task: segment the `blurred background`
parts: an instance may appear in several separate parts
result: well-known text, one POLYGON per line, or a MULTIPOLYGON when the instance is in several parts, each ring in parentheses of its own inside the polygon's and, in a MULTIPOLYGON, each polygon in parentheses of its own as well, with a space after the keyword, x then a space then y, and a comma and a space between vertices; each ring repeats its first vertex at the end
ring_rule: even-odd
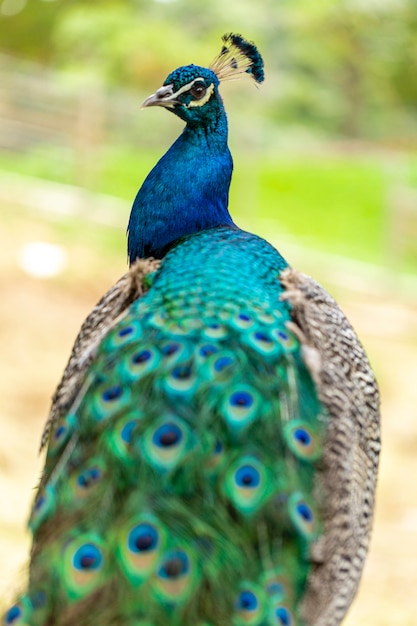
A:
POLYGON ((265 59, 266 81, 258 91, 248 80, 224 84, 222 91, 230 121, 230 142, 235 164, 230 209, 238 224, 268 238, 296 268, 314 276, 338 299, 362 339, 378 377, 382 392, 383 446, 374 536, 360 592, 345 625, 411 626, 417 624, 417 446, 417 134, 417 3, 413 0, 225 0, 94 0, 0 0, 0 374, 0 597, 6 601, 23 579, 30 542, 24 527, 42 463, 37 451, 51 396, 60 377, 79 326, 96 301, 127 269, 125 231, 132 201, 145 175, 181 131, 181 121, 159 109, 140 111, 142 100, 158 88, 172 68, 189 63, 207 65, 220 49, 223 32, 240 32, 257 43, 265 59))

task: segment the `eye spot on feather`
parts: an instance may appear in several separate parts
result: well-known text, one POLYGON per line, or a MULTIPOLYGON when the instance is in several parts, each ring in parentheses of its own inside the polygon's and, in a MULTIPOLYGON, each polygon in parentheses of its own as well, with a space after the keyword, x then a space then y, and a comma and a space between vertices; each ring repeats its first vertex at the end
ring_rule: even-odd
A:
POLYGON ((306 503, 301 503, 297 505, 296 509, 298 513, 303 520, 307 522, 311 522, 313 519, 313 514, 310 508, 311 507, 308 507, 306 503))
POLYGON ((117 550, 118 559, 123 570, 129 581, 135 585, 142 582, 149 577, 150 574, 155 572, 161 549, 165 540, 165 534, 158 520, 152 516, 145 515, 134 519, 129 522, 121 529, 120 540, 117 550))
POLYGON ((48 456, 55 455, 58 451, 62 449, 64 445, 69 439, 74 429, 75 416, 69 413, 65 418, 61 419, 52 433, 49 444, 48 451, 48 456))
POLYGON ((160 362, 161 358, 160 352, 154 346, 142 345, 139 349, 134 345, 133 350, 124 352, 117 361, 117 373, 119 377, 119 381, 124 383, 124 391, 128 396, 131 387, 130 383, 140 379, 156 369, 160 362))
POLYGON ((192 371, 191 367, 188 365, 179 365, 175 367, 174 367, 171 373, 172 377, 178 380, 185 380, 191 377, 192 371))
POLYGON ((191 431, 187 424, 181 420, 175 417, 169 417, 158 421, 160 422, 148 428, 139 440, 139 443, 144 459, 158 470, 163 472, 171 470, 179 464, 183 458, 193 447, 193 436, 191 431))
POLYGON ((99 547, 92 543, 86 543, 78 548, 73 557, 73 565, 75 569, 79 570, 90 571, 99 569, 101 566, 103 561, 103 557, 99 547))
POLYGON ((105 438, 108 447, 112 455, 116 455, 120 459, 129 463, 133 461, 134 455, 131 454, 134 451, 133 444, 136 432, 141 419, 144 415, 138 410, 135 411, 116 421, 114 427, 106 429, 105 438))
POLYGON ((235 385, 224 397, 222 403, 222 408, 221 413, 231 429, 236 433, 249 426, 258 415, 260 404, 260 394, 254 389, 248 385, 235 385))
POLYGON ((126 423, 123 427, 121 431, 121 437, 124 442, 128 444, 130 444, 132 440, 132 434, 134 429, 138 422, 138 420, 130 420, 130 421, 126 423))
POLYGON ((112 350, 124 346, 141 337, 142 335, 142 326, 141 321, 137 320, 132 321, 131 319, 125 319, 104 338, 101 348, 102 353, 108 353, 112 350))
POLYGON ((197 377, 190 362, 181 362, 176 365, 169 371, 161 377, 160 382, 166 394, 174 398, 182 397, 185 400, 190 400, 198 383, 197 377))
POLYGON ((161 350, 164 356, 171 356, 179 351, 180 347, 179 343, 172 342, 163 346, 162 350, 161 350))
POLYGON ((175 548, 166 552, 159 562, 154 582, 153 593, 164 603, 168 602, 173 607, 184 603, 191 595, 199 583, 200 577, 200 573, 198 568, 195 563, 192 550, 179 548, 175 548))
POLYGON ((146 551, 152 548, 154 544, 154 538, 149 534, 140 537, 136 540, 135 545, 138 551, 146 551))
POLYGON ((180 428, 176 424, 172 423, 166 423, 159 427, 155 432, 152 439, 154 444, 160 447, 169 447, 177 444, 181 441, 182 437, 182 433, 180 428))
POLYGON ((299 428, 294 431, 294 436, 297 441, 304 446, 308 446, 311 442, 312 439, 309 433, 304 429, 299 428))
POLYGON ((248 333, 245 337, 245 341, 250 345, 250 347, 260 354, 265 357, 273 357, 280 353, 283 350, 278 341, 274 340, 273 334, 262 327, 248 333))
POLYGON ((149 350, 142 350, 134 355, 132 358, 132 362, 136 365, 140 364, 145 363, 151 359, 152 355, 151 351, 149 350))
POLYGON ((168 554, 158 571, 158 575, 163 578, 176 579, 187 574, 190 568, 190 564, 189 559, 187 555, 184 551, 178 550, 177 551, 173 551, 168 554))
POLYGON ((260 483, 261 478, 259 473, 257 469, 250 465, 243 465, 236 471, 235 476, 235 480, 236 484, 240 487, 249 488, 256 488, 260 483))
POLYGON ((294 623, 292 616, 290 612, 287 608, 283 606, 279 606, 279 607, 275 609, 275 616, 277 621, 276 622, 278 626, 292 626, 294 623))
POLYGON ((239 610, 249 611, 253 611, 257 609, 258 605, 258 601, 256 596, 253 592, 248 590, 244 590, 239 594, 238 599, 235 607, 239 610))
POLYGON ((7 625, 16 624, 18 620, 22 617, 23 613, 21 606, 17 604, 15 604, 8 610, 4 616, 3 621, 4 624, 7 625))
POLYGON ((87 489, 94 485, 101 477, 102 473, 101 469, 97 467, 93 467, 88 469, 78 476, 77 481, 78 486, 84 489, 87 489))
POLYGON ((266 599, 265 594, 258 586, 251 583, 243 583, 241 586, 241 590, 236 599, 235 604, 235 615, 232 623, 236 626, 259 626, 267 623, 264 620, 265 615, 266 599))
POLYGON ((288 422, 284 427, 284 436, 288 446, 295 456, 304 461, 311 462, 320 457, 322 450, 322 438, 320 435, 320 431, 315 428, 313 429, 306 420, 296 419, 288 422))
POLYGON ((318 536, 320 527, 318 518, 311 505, 301 493, 295 492, 290 497, 288 501, 288 509, 290 517, 297 531, 308 540, 313 540, 318 536))
POLYGON ((236 509, 244 514, 252 514, 258 510, 262 505, 267 497, 272 493, 273 484, 265 467, 259 460, 252 456, 247 456, 238 460, 229 467, 225 475, 223 489, 225 495, 229 498, 236 509))
POLYGON ((241 330, 245 330, 249 328, 254 325, 255 321, 252 315, 248 313, 241 311, 234 316, 231 320, 231 325, 235 328, 241 330))
POLYGON ((220 356, 219 358, 215 360, 214 364, 214 368, 216 372, 220 373, 228 367, 232 365, 233 365, 234 361, 232 357, 228 356, 220 356))
POLYGON ((36 499, 34 503, 30 519, 28 525, 33 534, 35 534, 38 528, 43 522, 54 510, 56 500, 53 488, 49 485, 47 485, 42 493, 36 499))
POLYGON ((34 506, 34 511, 37 512, 42 508, 45 503, 46 499, 44 495, 40 495, 36 500, 34 506))
POLYGON ((54 433, 53 438, 54 436, 55 441, 59 441, 59 440, 65 433, 67 429, 62 425, 60 425, 56 430, 54 433))
POLYGON ((102 398, 104 402, 112 402, 119 399, 122 395, 123 391, 122 387, 119 385, 115 385, 106 389, 102 392, 102 398))
POLYGON ((269 344, 272 343, 272 339, 265 333, 258 331, 259 332, 255 332, 254 336, 258 341, 269 344))
POLYGON ((244 408, 248 408, 252 406, 254 401, 252 395, 248 392, 242 391, 233 393, 230 397, 229 402, 231 406, 235 407, 244 408))
POLYGON ((295 350, 298 346, 298 342, 296 338, 293 334, 286 331, 282 329, 275 329, 271 331, 273 336, 277 341, 281 347, 285 352, 291 352, 295 350))
POLYGON ((218 347, 213 345, 214 344, 206 344, 202 346, 201 346, 199 350, 199 355, 205 358, 206 358, 218 352, 218 347))
POLYGON ((133 328, 132 326, 128 326, 128 327, 123 328, 118 331, 118 335, 120 338, 125 337, 133 333, 133 328))
POLYGON ((159 535, 155 527, 147 523, 142 523, 131 530, 128 539, 128 547, 133 552, 139 553, 148 552, 155 549, 159 540, 159 535))

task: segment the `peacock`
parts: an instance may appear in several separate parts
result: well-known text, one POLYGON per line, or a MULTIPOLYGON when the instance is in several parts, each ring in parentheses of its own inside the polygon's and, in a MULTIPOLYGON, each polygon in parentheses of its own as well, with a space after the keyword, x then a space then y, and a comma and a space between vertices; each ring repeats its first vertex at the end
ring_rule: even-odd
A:
POLYGON ((248 75, 257 84, 264 80, 263 60, 255 45, 236 34, 225 34, 221 51, 209 68, 192 65, 177 68, 142 106, 165 108, 186 122, 182 133, 148 175, 134 200, 128 226, 129 272, 102 298, 83 324, 55 395, 41 444, 47 448, 45 464, 29 520, 33 541, 27 586, 4 615, 2 625, 59 626, 335 626, 341 622, 357 590, 367 550, 372 521, 380 444, 378 388, 364 350, 339 306, 315 281, 291 268, 278 251, 261 238, 238 228, 228 211, 228 196, 233 166, 229 149, 227 118, 219 90, 220 82, 248 75))

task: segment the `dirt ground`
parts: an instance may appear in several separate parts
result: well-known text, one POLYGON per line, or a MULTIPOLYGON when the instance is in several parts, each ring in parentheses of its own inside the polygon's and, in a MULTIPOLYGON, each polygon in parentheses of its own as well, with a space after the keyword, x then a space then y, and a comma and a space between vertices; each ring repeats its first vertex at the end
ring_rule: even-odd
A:
MULTIPOLYGON (((5 240, 0 253, 0 344, 1 348, 0 371, 0 428, 0 603, 10 598, 24 576, 29 546, 29 538, 25 524, 42 463, 37 451, 51 396, 67 359, 75 335, 82 320, 99 297, 124 270, 122 262, 118 268, 109 268, 98 276, 85 277, 78 283, 56 279, 42 281, 26 276, 17 266, 13 252, 13 242, 5 240)), ((363 341, 377 373, 381 388, 383 423, 383 447, 374 534, 371 548, 359 594, 345 622, 346 626, 362 624, 369 626, 415 626, 417 620, 417 476, 417 300, 353 292, 339 285, 335 294, 363 341)))

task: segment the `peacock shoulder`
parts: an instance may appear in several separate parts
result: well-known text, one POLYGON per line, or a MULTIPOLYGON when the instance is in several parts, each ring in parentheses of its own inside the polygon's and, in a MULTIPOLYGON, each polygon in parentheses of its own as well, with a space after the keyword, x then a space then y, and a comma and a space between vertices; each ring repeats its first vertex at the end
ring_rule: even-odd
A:
POLYGON ((160 261, 149 259, 139 259, 102 297, 84 321, 76 338, 68 361, 60 381, 53 395, 51 406, 41 439, 41 450, 47 444, 51 430, 59 417, 67 410, 82 384, 83 378, 95 355, 98 346, 101 340, 120 317, 136 299, 142 296, 147 290, 146 277, 156 271, 160 265, 160 261))

